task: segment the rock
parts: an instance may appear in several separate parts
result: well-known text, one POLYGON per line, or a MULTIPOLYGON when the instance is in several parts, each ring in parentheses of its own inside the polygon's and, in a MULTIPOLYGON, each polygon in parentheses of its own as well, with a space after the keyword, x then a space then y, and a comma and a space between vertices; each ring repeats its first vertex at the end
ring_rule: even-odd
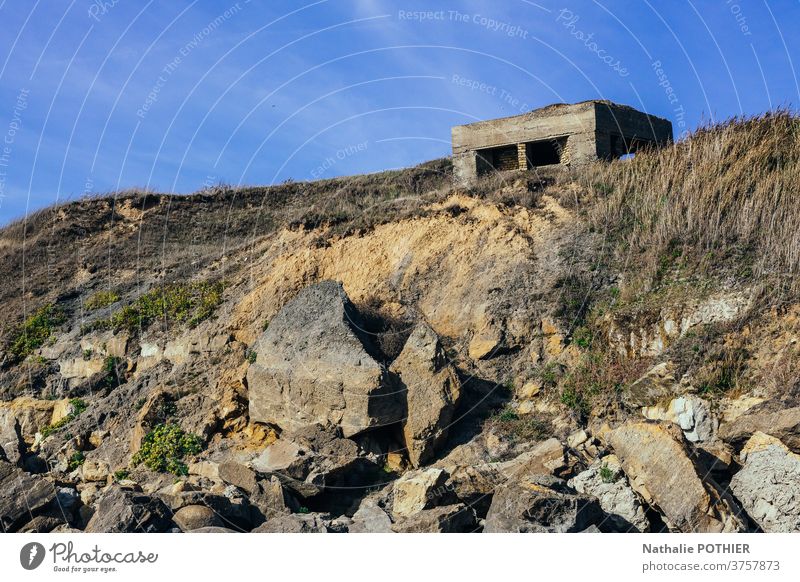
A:
POLYGON ((568 436, 567 441, 567 445, 571 448, 575 449, 587 442, 589 438, 585 430, 582 429, 568 436))
POLYGON ((222 526, 222 521, 216 513, 208 507, 203 505, 189 505, 181 508, 175 513, 173 518, 175 522, 184 532, 207 527, 215 527, 222 526))
POLYGON ((219 464, 211 461, 200 461, 195 463, 190 463, 187 468, 189 475, 194 475, 213 480, 220 479, 219 470, 219 464))
POLYGON ((417 467, 431 459, 446 437, 461 393, 460 381, 454 368, 448 363, 438 337, 427 324, 420 324, 413 330, 400 354, 392 364, 390 371, 398 375, 407 398, 407 415, 403 430, 408 456, 412 466, 417 467))
POLYGON ((124 358, 126 354, 130 336, 128 332, 122 331, 116 333, 109 331, 98 333, 91 333, 80 338, 80 348, 84 353, 88 352, 98 354, 105 356, 111 356, 119 358, 124 358))
POLYGON ((506 480, 524 480, 533 475, 544 474, 551 474, 559 476, 569 468, 566 450, 557 438, 550 438, 538 444, 531 450, 520 455, 509 461, 493 464, 494 468, 503 475, 506 480))
POLYGON ((608 455, 592 464, 587 470, 582 472, 568 482, 577 492, 597 497, 601 507, 608 516, 608 522, 615 531, 626 532, 647 532, 649 528, 649 522, 645 514, 645 508, 637 495, 630 486, 615 455, 608 455))
POLYGON ((323 515, 315 513, 309 513, 307 514, 293 514, 281 516, 268 520, 263 524, 251 531, 255 533, 327 533, 326 521, 323 515))
POLYGON ((410 516, 401 518, 391 527, 392 531, 399 533, 464 533, 474 531, 476 527, 476 519, 473 510, 462 504, 455 504, 420 511, 410 516))
POLYGON ((627 422, 607 435, 608 442, 614 450, 633 489, 651 506, 659 511, 670 529, 681 532, 725 532, 742 530, 742 524, 739 518, 740 510, 735 503, 712 483, 701 478, 691 458, 687 443, 680 428, 673 423, 645 421, 641 422, 627 422))
POLYGON ((65 524, 64 519, 54 516, 42 515, 35 517, 21 528, 18 533, 48 533, 52 531, 56 528, 65 524))
POLYGON ((263 475, 280 477, 282 483, 304 497, 316 495, 329 487, 340 488, 351 488, 368 487, 374 484, 375 480, 381 478, 379 468, 368 458, 362 455, 358 445, 352 440, 341 438, 325 431, 317 425, 312 425, 294 433, 289 434, 267 446, 263 452, 250 463, 253 469, 263 475))
POLYGON ((711 440, 714 436, 716 429, 716 422, 711 413, 708 403, 695 395, 685 395, 670 401, 666 407, 657 405, 643 408, 642 412, 645 417, 652 420, 667 420, 680 426, 687 440, 694 442, 703 442, 711 440))
POLYGON ((562 481, 554 477, 539 475, 528 481, 509 483, 496 489, 484 526, 484 533, 557 533, 580 532, 592 525, 600 525, 605 517, 596 497, 576 493, 565 486, 562 481))
POLYGON ((36 439, 36 434, 46 427, 60 420, 70 412, 69 400, 43 400, 27 397, 19 397, 9 402, 0 402, 0 447, 4 450, 7 457, 11 462, 16 463, 25 453, 27 448, 33 445, 36 439))
POLYGON ((79 469, 79 473, 83 481, 90 482, 106 482, 109 476, 110 470, 108 463, 98 460, 86 459, 79 469))
POLYGON ((349 528, 349 532, 354 533, 387 533, 392 531, 392 522, 386 511, 380 506, 376 500, 367 497, 361 503, 352 518, 352 522, 349 528))
POLYGON ((780 440, 757 431, 748 441, 741 453, 743 467, 731 479, 731 489, 749 515, 765 532, 772 533, 800 532, 800 455, 793 454, 780 440))
POLYGON ((346 438, 368 429, 402 420, 403 407, 394 395, 385 370, 370 354, 374 350, 362 333, 361 319, 339 283, 324 281, 304 289, 277 314, 255 345, 256 361, 248 369, 250 421, 275 424, 284 429, 293 430, 315 423, 340 426, 346 438))
POLYGON ((627 390, 623 391, 622 396, 623 403, 632 408, 639 408, 652 405, 657 402, 673 395, 677 383, 674 376, 675 368, 671 362, 663 362, 654 366, 640 378, 631 384, 627 390))
POLYGON ((791 451, 800 452, 800 407, 782 408, 778 402, 768 402, 745 413, 732 422, 721 426, 719 432, 719 437, 739 450, 756 432, 763 432, 775 437, 785 444, 791 451))
POLYGON ((218 477, 227 483, 240 488, 249 494, 253 494, 258 489, 258 484, 255 472, 251 469, 239 463, 233 462, 223 462, 218 465, 218 477))
POLYGON ((444 486, 446 492, 453 494, 456 499, 470 506, 481 517, 485 516, 489 508, 495 488, 505 482, 505 477, 494 467, 490 465, 466 466, 448 466, 446 470, 450 474, 444 486))
POLYGON ((28 474, 7 462, 0 461, 0 512, 0 525, 3 532, 13 532, 33 518, 35 513, 51 503, 56 497, 55 487, 47 480, 41 476, 28 474))
POLYGON ((203 527, 196 529, 188 531, 187 533, 240 533, 235 530, 223 527, 215 526, 209 526, 207 527, 203 527))
POLYGON ((171 511, 160 499, 139 493, 124 490, 116 486, 111 486, 97 501, 94 514, 85 528, 85 532, 98 533, 142 532, 146 533, 167 532, 172 526, 171 511))
POLYGON ((487 326, 475 333, 470 342, 468 348, 468 354, 471 359, 476 360, 488 359, 496 352, 502 340, 502 332, 492 326, 487 326))
POLYGON ((433 505, 434 503, 445 491, 443 486, 447 478, 447 474, 443 469, 431 467, 426 469, 411 471, 407 473, 394 482, 393 486, 394 500, 392 512, 395 517, 407 517, 433 505))
POLYGON ((82 358, 73 358, 59 361, 60 371, 61 376, 65 379, 84 379, 89 378, 103 371, 104 367, 104 358, 92 358, 85 360, 82 358))
POLYGON ((292 513, 293 510, 297 510, 299 506, 294 499, 289 496, 285 490, 279 478, 275 477, 269 478, 271 479, 258 481, 255 486, 254 490, 250 493, 248 498, 250 503, 258 510, 263 518, 268 520, 277 516, 292 513))

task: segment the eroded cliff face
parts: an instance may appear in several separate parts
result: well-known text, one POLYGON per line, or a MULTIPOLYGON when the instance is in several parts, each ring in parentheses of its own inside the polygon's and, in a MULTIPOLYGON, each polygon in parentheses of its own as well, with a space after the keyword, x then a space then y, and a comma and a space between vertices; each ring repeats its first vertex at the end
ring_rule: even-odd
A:
MULTIPOLYGON (((27 236, 36 257, 52 254, 54 290, 41 283, 5 292, 14 311, 5 329, 0 408, 0 518, 6 531, 187 531, 210 527, 249 531, 658 531, 800 531, 782 492, 757 487, 754 481, 793 471, 800 445, 798 354, 800 304, 766 302, 761 280, 689 274, 672 253, 656 284, 643 285, 636 263, 613 260, 608 236, 585 220, 591 201, 575 204, 584 185, 569 175, 488 182, 481 191, 453 191, 446 174, 416 193, 414 206, 399 212, 380 205, 350 213, 344 221, 310 220, 317 210, 278 219, 245 195, 222 193, 176 201, 178 223, 159 196, 79 202, 56 213, 27 236), (91 251, 79 267, 61 238, 78 216, 89 227, 78 246, 91 251), (203 206, 231 228, 202 235, 203 206), (12 492, 23 481, 37 498, 25 508, 12 492), (133 257, 115 254, 136 238, 148 241, 133 257), (145 233, 155 226, 163 233, 162 245, 145 233), (363 220, 369 212, 384 214, 381 220, 363 220)), ((6 263, 22 249, 17 224, 4 232, 6 263)), ((297 196, 291 185, 276 192, 297 196)))

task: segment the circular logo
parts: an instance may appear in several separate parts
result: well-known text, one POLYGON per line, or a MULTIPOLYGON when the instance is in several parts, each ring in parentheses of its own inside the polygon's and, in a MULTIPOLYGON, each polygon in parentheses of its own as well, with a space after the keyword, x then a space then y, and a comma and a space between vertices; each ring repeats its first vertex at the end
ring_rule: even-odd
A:
POLYGON ((30 542, 23 546, 20 553, 20 562, 23 568, 27 570, 33 570, 40 566, 45 557, 45 549, 43 545, 37 542, 30 542))

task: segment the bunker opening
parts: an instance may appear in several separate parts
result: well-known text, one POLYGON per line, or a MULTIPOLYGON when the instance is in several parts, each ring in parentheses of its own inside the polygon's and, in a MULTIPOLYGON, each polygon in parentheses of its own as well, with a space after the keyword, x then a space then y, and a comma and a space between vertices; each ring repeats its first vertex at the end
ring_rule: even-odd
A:
POLYGON ((566 147, 567 137, 565 137, 529 142, 525 143, 525 155, 528 168, 558 164, 562 163, 563 154, 566 147))
POLYGON ((477 169, 479 174, 484 174, 497 171, 519 170, 518 151, 517 144, 510 145, 483 149, 477 151, 477 169))

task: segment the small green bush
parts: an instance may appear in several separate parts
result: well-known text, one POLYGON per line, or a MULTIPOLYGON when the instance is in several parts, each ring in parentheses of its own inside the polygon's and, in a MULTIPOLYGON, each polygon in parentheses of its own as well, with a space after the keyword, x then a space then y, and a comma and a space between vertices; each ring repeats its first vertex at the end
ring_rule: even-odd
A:
POLYGON ((157 424, 143 439, 139 451, 133 455, 132 461, 133 467, 143 463, 152 470, 159 472, 169 472, 176 475, 185 475, 189 473, 183 460, 186 456, 198 454, 202 448, 202 442, 198 436, 184 432, 177 424, 157 424))
POLYGON ((85 308, 88 310, 95 310, 109 306, 119 301, 120 297, 118 294, 112 291, 99 291, 91 296, 85 303, 85 308))
POLYGON ((123 382, 123 378, 120 377, 119 369, 122 359, 115 356, 107 356, 104 360, 103 367, 104 377, 102 383, 106 388, 113 388, 118 386, 123 382))
POLYGON ((614 483, 619 477, 616 471, 610 468, 607 464, 602 464, 599 474, 602 481, 607 484, 614 483))
POLYGON ((125 469, 121 469, 114 472, 113 476, 115 481, 119 482, 120 481, 127 479, 129 477, 130 473, 129 471, 125 469))
POLYGON ((251 364, 255 363, 257 359, 257 353, 253 350, 249 350, 247 354, 247 361, 251 364))
POLYGON ((70 410, 69 414, 58 421, 46 427, 41 430, 42 437, 46 438, 68 424, 86 410, 89 406, 82 399, 76 398, 69 401, 70 406, 70 410))
POLYGON ((7 349, 15 361, 21 361, 45 343, 50 337, 55 327, 62 324, 66 319, 62 310, 54 305, 46 305, 35 312, 13 331, 7 349))
POLYGON ((85 461, 85 456, 83 452, 78 451, 72 454, 68 462, 68 470, 72 471, 76 469, 82 465, 85 461))

